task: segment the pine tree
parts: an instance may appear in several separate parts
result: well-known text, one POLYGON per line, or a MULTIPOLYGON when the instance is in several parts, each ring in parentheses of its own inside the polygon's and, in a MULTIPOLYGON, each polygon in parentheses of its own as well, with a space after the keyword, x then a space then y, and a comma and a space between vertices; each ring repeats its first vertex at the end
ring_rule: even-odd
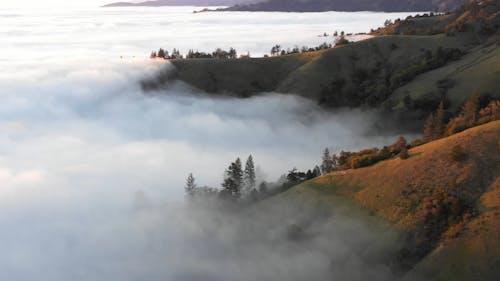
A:
POLYGON ((434 118, 432 112, 427 119, 424 125, 424 127, 423 140, 426 142, 433 140, 434 134, 434 118))
POLYGON ((479 107, 479 94, 476 90, 472 95, 466 102, 463 109, 463 114, 465 121, 469 126, 474 125, 475 121, 476 123, 477 114, 479 107))
POLYGON ((192 196, 194 195, 197 187, 195 180, 195 179, 192 173, 191 172, 188 176, 187 181, 186 179, 185 191, 187 195, 192 196))
POLYGON ((241 162, 240 158, 237 158, 235 162, 231 163, 231 164, 228 168, 225 173, 225 178, 222 184, 225 193, 229 194, 236 199, 240 197, 243 179, 243 174, 241 162))
POLYGON ((330 153, 330 152, 328 148, 325 148, 323 155, 321 167, 321 172, 324 174, 328 173, 332 170, 333 166, 332 156, 331 158, 330 153))
POLYGON ((160 48, 157 54, 157 57, 164 58, 165 58, 165 53, 164 49, 160 48))
POLYGON ((434 121, 433 129, 434 133, 433 134, 433 138, 436 139, 443 137, 445 129, 444 121, 445 115, 444 105, 443 101, 441 101, 438 107, 434 121))
POLYGON ((268 193, 268 189, 267 184, 264 180, 259 186, 259 193, 262 195, 264 195, 268 193))
POLYGON ((321 176, 321 171, 319 167, 319 166, 316 165, 313 170, 313 173, 315 177, 317 177, 321 176))
POLYGON ((254 190, 256 182, 255 168, 253 158, 251 154, 247 159, 244 172, 244 177, 245 189, 248 191, 254 190))

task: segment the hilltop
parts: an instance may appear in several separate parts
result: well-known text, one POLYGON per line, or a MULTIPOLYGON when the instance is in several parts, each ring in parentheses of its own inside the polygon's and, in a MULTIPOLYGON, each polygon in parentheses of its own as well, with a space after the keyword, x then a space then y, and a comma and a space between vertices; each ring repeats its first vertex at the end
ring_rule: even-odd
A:
POLYGON ((365 107, 376 108, 396 115, 398 120, 421 120, 444 99, 449 110, 456 110, 475 89, 484 97, 500 97, 498 76, 500 61, 500 12, 499 1, 488 0, 463 6, 452 13, 443 15, 411 17, 396 22, 384 28, 372 31, 374 38, 325 50, 264 58, 171 60, 174 70, 166 69, 153 78, 143 82, 144 89, 159 89, 168 85, 173 80, 180 80, 210 94, 246 97, 267 92, 277 92, 298 95, 314 100, 326 108, 346 107, 365 107))
POLYGON ((419 146, 409 150, 409 158, 405 160, 398 158, 383 161, 369 167, 341 172, 333 172, 290 189, 282 197, 303 200, 322 205, 335 204, 342 198, 354 204, 386 222, 390 222, 401 231, 407 233, 406 241, 394 258, 394 267, 401 271, 405 280, 496 280, 500 258, 500 242, 497 237, 500 230, 500 121, 494 121, 448 137, 419 146), (466 159, 454 159, 452 151, 457 144, 464 148, 466 159))

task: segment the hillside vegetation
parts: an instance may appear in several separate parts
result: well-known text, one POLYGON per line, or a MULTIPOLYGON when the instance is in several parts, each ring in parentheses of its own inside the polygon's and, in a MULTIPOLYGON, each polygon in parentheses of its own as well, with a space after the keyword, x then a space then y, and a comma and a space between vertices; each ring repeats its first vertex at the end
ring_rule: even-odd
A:
POLYGON ((494 121, 457 134, 410 149, 408 159, 396 158, 380 162, 370 167, 331 173, 307 182, 293 188, 286 193, 287 197, 315 199, 321 201, 330 200, 334 204, 339 197, 347 199, 380 218, 394 224, 398 229, 409 233, 405 243, 396 256, 394 262, 399 270, 405 273, 404 280, 497 280, 500 260, 500 241, 498 237, 500 230, 500 121, 494 121), (459 145, 463 150, 463 155, 457 157, 454 150, 459 145))

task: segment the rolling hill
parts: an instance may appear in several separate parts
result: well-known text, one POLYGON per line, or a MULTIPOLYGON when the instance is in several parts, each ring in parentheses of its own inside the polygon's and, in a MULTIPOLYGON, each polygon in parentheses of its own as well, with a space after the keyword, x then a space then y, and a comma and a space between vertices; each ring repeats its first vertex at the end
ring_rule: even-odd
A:
MULTIPOLYGON (((397 115, 395 119, 412 122, 424 119, 444 98, 450 111, 456 110, 475 89, 484 97, 500 97, 500 81, 498 77, 500 70, 500 12, 499 0, 487 0, 477 3, 470 3, 449 14, 434 16, 410 17, 373 32, 374 38, 325 50, 265 58, 247 58, 235 60, 207 59, 171 60, 174 70, 169 67, 141 84, 146 89, 160 89, 168 85, 173 80, 180 80, 209 94, 245 97, 272 91, 303 96, 316 101, 326 108, 347 107, 368 107, 375 108, 397 115)), ((416 122, 416 126, 420 127, 421 123, 416 122)))
POLYGON ((497 280, 500 260, 500 241, 498 237, 500 230, 500 121, 494 121, 409 150, 410 157, 405 160, 396 158, 380 162, 372 166, 343 172, 333 172, 295 187, 280 196, 308 202, 314 205, 337 204, 340 198, 351 202, 375 216, 393 224, 395 228, 407 233, 406 241, 394 258, 394 264, 404 273, 401 280, 497 280), (465 160, 457 161, 452 157, 452 148, 459 144, 467 154, 465 160))

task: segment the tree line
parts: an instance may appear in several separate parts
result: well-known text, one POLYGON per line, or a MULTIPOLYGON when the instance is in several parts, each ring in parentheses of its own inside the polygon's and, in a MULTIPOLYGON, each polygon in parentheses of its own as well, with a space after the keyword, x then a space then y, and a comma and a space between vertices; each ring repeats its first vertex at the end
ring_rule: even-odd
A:
MULTIPOLYGON (((291 48, 284 49, 281 45, 275 45, 271 48, 270 52, 270 56, 281 56, 293 54, 313 52, 333 48, 333 47, 347 44, 350 42, 346 39, 346 35, 344 31, 339 32, 335 31, 333 35, 334 39, 334 43, 333 44, 325 42, 315 47, 311 47, 305 46, 300 47, 296 45, 295 47, 291 48)), ((264 57, 268 57, 268 55, 264 55, 264 57)), ((327 35, 325 32, 325 38, 327 35)), ((352 34, 347 34, 350 35, 352 34)))
POLYGON ((469 128, 500 119, 500 100, 496 99, 489 100, 488 96, 482 101, 478 92, 476 90, 466 101, 457 115, 453 116, 446 109, 446 105, 445 101, 441 101, 438 107, 434 112, 430 113, 424 124, 423 137, 416 143, 424 143, 428 142, 452 135, 465 130, 469 128))
MULTIPOLYGON (((183 58, 190 59, 208 58, 227 59, 234 59, 238 58, 238 54, 235 49, 231 47, 228 51, 218 48, 210 53, 200 52, 197 50, 190 49, 187 54, 183 55, 178 49, 174 48, 171 53, 162 48, 157 51, 152 51, 150 57, 152 59, 160 58, 163 59, 185 59, 183 58)), ((250 55, 248 52, 247 55, 243 55, 239 58, 250 57, 250 55)))
MULTIPOLYGON (((151 60, 159 58, 168 60, 173 59, 200 59, 204 58, 227 59, 238 59, 238 53, 236 49, 230 47, 228 51, 218 48, 212 52, 201 52, 197 50, 190 49, 187 54, 181 54, 179 50, 175 48, 170 52, 165 49, 161 48, 157 51, 152 51, 150 55, 151 60)), ((339 32, 335 31, 333 35, 335 43, 331 44, 325 42, 315 47, 302 46, 300 49, 297 45, 296 47, 284 49, 280 45, 276 45, 271 48, 270 56, 278 56, 301 53, 305 53, 328 49, 338 46, 347 44, 350 42, 345 37, 346 35, 344 31, 339 32)), ((247 54, 240 55, 239 58, 250 58, 250 54, 248 51, 247 54)), ((263 57, 270 57, 267 54, 263 57)))
MULTIPOLYGON (((454 116, 446 110, 446 104, 443 100, 436 110, 429 115, 424 125, 422 138, 413 141, 409 144, 404 137, 400 136, 394 144, 380 148, 365 149, 357 152, 346 151, 342 151, 338 154, 330 154, 328 147, 324 151, 320 168, 323 174, 335 171, 343 171, 349 169, 355 169, 372 165, 378 162, 395 157, 405 160, 410 157, 408 150, 419 145, 458 133, 472 127, 476 126, 500 119, 500 100, 496 99, 489 100, 487 97, 482 102, 478 92, 474 92, 466 101, 457 115, 454 116)), ((461 147, 457 146, 452 148, 452 159, 456 161, 460 161, 465 157, 464 152, 461 147)))
MULTIPOLYGON (((342 151, 337 154, 332 154, 328 148, 324 149, 321 160, 320 165, 306 171, 300 171, 294 168, 284 174, 275 182, 258 181, 256 173, 254 160, 252 155, 248 156, 244 165, 239 157, 226 168, 220 188, 197 185, 194 175, 190 173, 186 179, 185 192, 189 198, 198 197, 209 197, 242 203, 252 203, 269 197, 286 190, 303 182, 331 172, 338 172, 370 166, 378 162, 395 157, 405 160, 410 157, 408 150, 419 145, 460 132, 468 128, 496 120, 500 120, 500 100, 496 99, 480 101, 479 93, 475 92, 466 101, 457 115, 453 116, 446 110, 445 101, 441 102, 435 112, 431 113, 425 123, 422 138, 414 140, 410 143, 401 135, 393 144, 379 148, 366 149, 354 152, 350 151, 342 151)), ((466 156, 461 147, 453 147, 451 155, 454 161, 460 161, 466 156)))
POLYGON ((244 167, 239 157, 227 167, 224 173, 224 177, 220 188, 216 188, 207 186, 198 186, 195 178, 192 172, 188 175, 184 189, 188 198, 199 198, 210 197, 234 202, 247 203, 255 202, 266 198, 287 190, 292 187, 305 181, 312 179, 321 175, 321 169, 317 166, 306 171, 300 171, 294 168, 281 176, 276 182, 267 182, 262 180, 258 182, 256 173, 254 160, 251 154, 246 161, 244 167))

